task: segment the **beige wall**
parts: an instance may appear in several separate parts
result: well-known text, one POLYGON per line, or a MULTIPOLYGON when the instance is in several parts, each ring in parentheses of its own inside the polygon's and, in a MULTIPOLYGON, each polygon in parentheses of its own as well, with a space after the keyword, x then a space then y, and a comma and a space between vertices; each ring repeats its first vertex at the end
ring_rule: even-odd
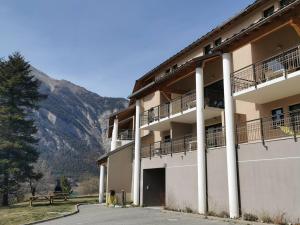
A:
POLYGON ((172 122, 171 125, 171 134, 173 135, 171 135, 173 139, 180 138, 184 136, 185 135, 192 134, 193 128, 192 124, 188 124, 172 122))
POLYGON ((268 58, 272 56, 280 53, 285 50, 295 46, 300 43, 300 38, 297 33, 292 26, 288 25, 252 43, 252 56, 253 62, 257 62, 268 58))
POLYGON ((239 100, 237 100, 235 101, 236 113, 238 114, 242 114, 246 115, 246 120, 251 120, 260 118, 260 105, 253 103, 243 101, 239 100))
POLYGON ((292 139, 269 141, 265 142, 269 149, 266 149, 261 143, 249 144, 240 144, 238 151, 238 160, 240 185, 241 207, 243 213, 251 213, 261 217, 264 214, 271 216, 273 218, 282 214, 283 213, 288 222, 298 222, 300 218, 300 181, 299 177, 300 165, 300 144, 292 139))
MULTIPOLYGON (((300 181, 299 177, 300 165, 300 147, 299 142, 295 142, 293 138, 287 138, 289 139, 266 141, 267 149, 260 143, 244 144, 240 144, 238 150, 238 160, 239 182, 241 201, 241 209, 242 213, 251 213, 261 217, 264 213, 272 218, 284 213, 287 222, 297 222, 300 218, 300 181)), ((188 207, 197 212, 197 180, 196 151, 186 153, 178 153, 160 157, 146 158, 142 159, 141 166, 141 201, 143 201, 143 169, 160 168, 166 168, 166 204, 167 208, 184 210, 188 207)), ((217 213, 224 211, 228 211, 228 193, 227 180, 226 147, 211 149, 207 151, 207 184, 208 210, 217 213)))
POLYGON ((233 67, 233 71, 236 71, 245 67, 252 64, 253 63, 252 58, 252 48, 250 43, 232 52, 233 67))
POLYGON ((118 202, 122 201, 121 200, 121 189, 125 190, 126 194, 127 201, 131 201, 132 183, 132 169, 133 151, 134 145, 132 144, 125 148, 115 153, 108 157, 107 168, 107 187, 106 189, 108 193, 111 190, 115 190, 118 198, 118 202))
POLYGON ((142 111, 144 111, 148 110, 153 107, 157 106, 161 104, 161 96, 160 91, 156 91, 148 95, 143 98, 142 99, 141 101, 142 111))
MULTIPOLYGON (((279 108, 283 108, 284 112, 288 112, 289 110, 289 106, 300 103, 300 94, 298 95, 297 95, 282 99, 268 103, 261 105, 261 116, 264 117, 270 117, 271 115, 271 111, 274 109, 279 108)), ((300 92, 300 88, 299 86, 299 90, 300 92)))

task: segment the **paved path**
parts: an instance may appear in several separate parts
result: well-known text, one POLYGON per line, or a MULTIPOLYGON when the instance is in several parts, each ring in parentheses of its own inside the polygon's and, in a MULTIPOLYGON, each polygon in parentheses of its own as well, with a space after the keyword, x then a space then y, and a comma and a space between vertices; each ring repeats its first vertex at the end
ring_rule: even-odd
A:
POLYGON ((86 205, 79 207, 80 212, 72 216, 67 217, 39 224, 42 225, 170 225, 229 225, 229 223, 224 222, 220 221, 208 220, 203 219, 196 215, 190 214, 183 214, 175 212, 167 212, 156 209, 142 208, 108 208, 103 206, 97 205, 86 205))

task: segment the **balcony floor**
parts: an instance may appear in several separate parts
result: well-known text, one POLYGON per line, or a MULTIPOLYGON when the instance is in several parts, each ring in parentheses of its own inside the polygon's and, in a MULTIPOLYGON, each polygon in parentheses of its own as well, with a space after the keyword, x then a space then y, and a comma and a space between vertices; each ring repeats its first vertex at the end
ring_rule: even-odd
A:
MULTIPOLYGON (((163 131, 167 130, 171 128, 171 122, 182 123, 191 124, 196 123, 196 107, 192 108, 184 111, 170 116, 151 123, 149 125, 147 124, 142 126, 141 129, 144 130, 159 131, 163 131)), ((219 108, 211 107, 206 107, 204 111, 205 120, 220 116, 223 109, 219 108)))
POLYGON ((238 92, 234 93, 233 95, 235 99, 240 100, 251 102, 259 104, 262 104, 270 102, 295 95, 300 94, 300 71, 296 71, 289 74, 285 78, 284 76, 265 82, 256 86, 258 87, 256 89, 254 86, 238 92))

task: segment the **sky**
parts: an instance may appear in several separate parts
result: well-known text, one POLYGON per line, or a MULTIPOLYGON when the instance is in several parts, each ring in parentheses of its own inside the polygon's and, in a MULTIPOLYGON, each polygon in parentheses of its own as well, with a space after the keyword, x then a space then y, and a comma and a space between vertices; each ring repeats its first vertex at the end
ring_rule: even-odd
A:
POLYGON ((168 0, 22 0, 0 0, 0 57, 5 57, 13 52, 18 51, 35 67, 54 78, 68 80, 102 96, 119 97, 126 97, 131 93, 135 80, 179 51, 198 38, 243 9, 253 1, 249 0, 168 0))

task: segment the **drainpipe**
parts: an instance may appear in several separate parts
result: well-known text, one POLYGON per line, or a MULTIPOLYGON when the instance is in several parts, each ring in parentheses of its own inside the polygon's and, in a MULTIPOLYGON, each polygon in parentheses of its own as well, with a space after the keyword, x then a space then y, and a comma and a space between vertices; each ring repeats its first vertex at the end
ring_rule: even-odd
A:
POLYGON ((231 84, 231 53, 225 53, 222 55, 223 67, 223 74, 224 90, 225 112, 225 123, 226 141, 227 163, 228 184, 229 204, 229 208, 230 218, 239 218, 239 197, 238 192, 237 169, 236 149, 235 144, 235 137, 234 114, 234 107, 232 95, 231 84))
POLYGON ((99 202, 100 204, 104 202, 104 181, 105 167, 104 165, 100 165, 100 169, 99 184, 99 202))
POLYGON ((196 109, 197 131, 197 169, 198 191, 198 212, 201 214, 206 214, 207 210, 206 184, 206 160, 205 153, 206 155, 205 140, 205 129, 204 106, 204 89, 203 68, 199 66, 196 69, 196 109))
POLYGON ((112 134, 111 147, 111 151, 115 150, 117 148, 118 132, 118 118, 115 118, 114 121, 113 129, 112 134))
POLYGON ((136 100, 136 106, 135 125, 135 140, 134 159, 134 167, 133 186, 133 202, 135 206, 139 205, 139 194, 140 174, 140 151, 141 143, 140 124, 140 115, 141 111, 140 100, 136 100))

